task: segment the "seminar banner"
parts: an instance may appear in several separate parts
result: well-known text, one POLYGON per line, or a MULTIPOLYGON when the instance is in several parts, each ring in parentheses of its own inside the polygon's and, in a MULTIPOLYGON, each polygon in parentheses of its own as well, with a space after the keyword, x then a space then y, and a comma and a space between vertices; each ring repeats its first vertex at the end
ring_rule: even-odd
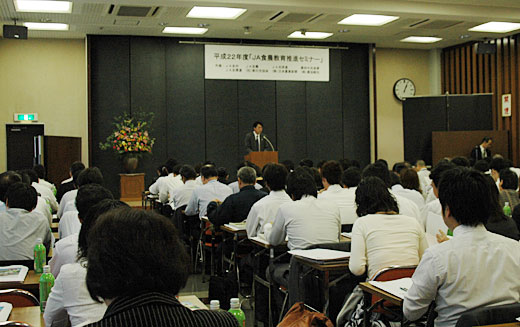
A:
POLYGON ((205 79, 268 80, 309 81, 314 81, 329 82, 329 49, 323 49, 301 48, 228 45, 205 45, 205 79))

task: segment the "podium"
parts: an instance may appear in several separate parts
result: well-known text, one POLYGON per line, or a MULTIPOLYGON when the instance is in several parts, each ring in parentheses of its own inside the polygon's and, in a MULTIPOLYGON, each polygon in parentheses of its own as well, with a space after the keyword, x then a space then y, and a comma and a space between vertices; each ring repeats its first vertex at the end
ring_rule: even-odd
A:
POLYGON ((261 170, 265 164, 272 162, 275 163, 278 163, 278 152, 276 151, 254 151, 244 156, 244 159, 253 163, 260 167, 261 170))
POLYGON ((145 173, 136 173, 134 174, 119 174, 120 178, 120 190, 121 194, 119 199, 124 202, 127 201, 141 201, 142 197, 142 193, 145 187, 144 182, 145 173))

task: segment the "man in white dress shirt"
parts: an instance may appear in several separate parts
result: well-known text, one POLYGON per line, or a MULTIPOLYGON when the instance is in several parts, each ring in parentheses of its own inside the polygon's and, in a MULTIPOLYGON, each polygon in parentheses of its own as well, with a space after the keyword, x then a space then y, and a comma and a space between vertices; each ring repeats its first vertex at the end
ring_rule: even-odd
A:
POLYGON ((342 225, 353 224, 357 218, 355 202, 355 190, 344 188, 340 185, 342 174, 342 168, 338 161, 328 161, 323 164, 321 171, 322 181, 324 188, 318 196, 318 199, 325 199, 334 202, 338 207, 340 211, 342 225))
POLYGON ((439 197, 442 207, 442 215, 446 224, 453 232, 453 238, 426 250, 412 278, 413 284, 404 297, 403 310, 405 317, 413 321, 421 317, 428 309, 431 302, 435 301, 435 311, 439 314, 434 323, 436 327, 455 326, 461 314, 469 310, 480 307, 516 303, 520 302, 520 243, 511 239, 487 231, 484 226, 493 210, 493 205, 490 200, 491 190, 482 173, 464 168, 454 168, 444 173, 439 184, 439 197))
POLYGON ((175 210, 183 206, 187 205, 192 195, 194 190, 199 186, 195 181, 197 174, 195 170, 192 166, 188 165, 184 165, 180 168, 179 175, 181 177, 183 185, 173 190, 172 189, 170 206, 175 210))
POLYGON ((202 217, 206 216, 208 202, 217 200, 223 202, 228 196, 232 194, 232 190, 226 185, 218 182, 218 175, 216 167, 213 165, 206 165, 201 168, 200 172, 203 185, 198 187, 194 190, 186 208, 185 213, 188 216, 198 215, 202 217))
POLYGON ((24 173, 28 173, 27 174, 31 180, 31 186, 33 186, 40 195, 41 196, 48 202, 54 213, 58 210, 58 204, 55 196, 53 192, 49 188, 38 183, 39 179, 38 180, 38 176, 35 171, 31 169, 26 169, 28 170, 24 170, 24 173))
POLYGON ((159 200, 163 203, 170 203, 172 200, 172 195, 173 191, 183 185, 182 178, 180 174, 180 168, 183 166, 179 164, 174 166, 171 172, 164 178, 163 182, 160 186, 159 193, 159 200))
MULTIPOLYGON (((166 170, 168 174, 167 176, 162 176, 158 177, 156 181, 149 187, 149 190, 151 194, 160 195, 162 189, 163 193, 167 192, 167 186, 164 185, 166 181, 170 174, 173 174, 173 170, 176 165, 178 164, 176 159, 171 158, 167 160, 167 162, 163 165, 166 170)), ((163 198, 164 200, 164 196, 163 194, 163 198)))
MULTIPOLYGON (((438 190, 437 186, 439 183, 444 172, 449 170, 455 168, 455 165, 450 162, 442 162, 435 166, 432 170, 430 175, 432 182, 431 181, 432 191, 435 196, 435 200, 428 202, 424 207, 421 212, 421 224, 425 230, 428 224, 428 219, 429 212, 439 216, 442 214, 441 204, 438 198, 438 190)), ((434 232, 437 233, 437 231, 434 232)))
POLYGON ((420 183, 423 196, 425 199, 431 187, 430 171, 427 169, 426 164, 424 160, 417 160, 415 165, 415 169, 418 175, 420 183))
POLYGON ((9 186, 6 195, 6 204, 7 208, 6 212, 0 214, 0 260, 34 260, 34 249, 37 239, 41 239, 48 251, 51 240, 51 231, 46 218, 41 214, 32 210, 36 207, 37 199, 37 194, 34 188, 21 182, 17 182, 9 186))
POLYGON ((292 202, 291 198, 286 194, 285 189, 286 181, 288 172, 284 165, 274 163, 270 163, 264 166, 262 174, 267 187, 270 191, 268 195, 259 200, 252 206, 250 211, 246 220, 246 227, 248 238, 254 237, 263 232, 263 225, 267 222, 272 223, 280 206, 285 203, 292 202))
MULTIPOLYGON (((94 184, 103 185, 104 181, 103 176, 100 169, 96 167, 88 168, 83 170, 78 174, 77 178, 74 182, 79 189, 82 186, 89 184, 94 184)), ((77 210, 75 203, 75 199, 77 195, 78 190, 76 189, 65 193, 60 202, 59 209, 57 215, 60 219, 64 213, 68 211, 72 211, 77 210)))

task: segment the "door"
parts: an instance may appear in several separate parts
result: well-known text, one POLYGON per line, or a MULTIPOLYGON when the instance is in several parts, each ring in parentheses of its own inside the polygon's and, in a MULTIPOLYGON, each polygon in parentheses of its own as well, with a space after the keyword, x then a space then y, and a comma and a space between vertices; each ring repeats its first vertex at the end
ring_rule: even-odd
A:
POLYGON ((28 169, 32 168, 35 163, 34 142, 34 136, 44 136, 44 124, 6 124, 7 157, 7 169, 11 170, 28 169))

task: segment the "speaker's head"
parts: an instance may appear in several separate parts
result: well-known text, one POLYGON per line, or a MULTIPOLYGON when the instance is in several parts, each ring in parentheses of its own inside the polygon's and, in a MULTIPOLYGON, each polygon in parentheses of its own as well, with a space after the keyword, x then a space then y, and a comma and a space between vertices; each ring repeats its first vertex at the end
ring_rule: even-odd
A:
POLYGON ((27 39, 27 27, 18 25, 4 25, 3 28, 3 38, 22 39, 27 39))

